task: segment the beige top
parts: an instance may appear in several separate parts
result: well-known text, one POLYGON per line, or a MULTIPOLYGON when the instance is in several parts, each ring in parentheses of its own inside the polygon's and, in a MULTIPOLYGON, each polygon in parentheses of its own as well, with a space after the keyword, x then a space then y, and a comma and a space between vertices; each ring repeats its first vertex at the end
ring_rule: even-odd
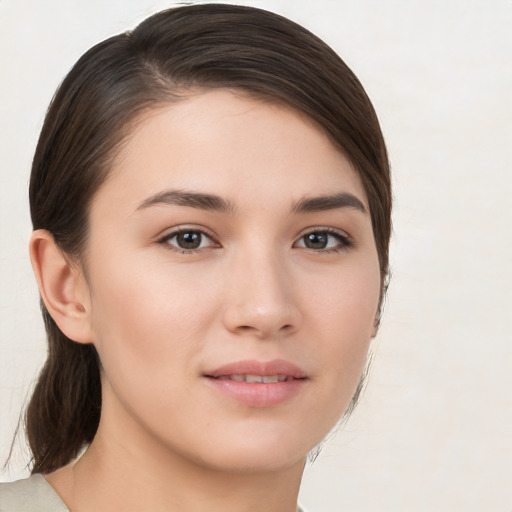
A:
POLYGON ((0 512, 69 512, 69 510, 64 504, 56 492, 41 474, 34 474, 30 478, 8 483, 0 483, 0 512))
MULTIPOLYGON (((35 474, 26 479, 8 483, 0 483, 0 512, 70 512, 52 487, 41 474, 35 474)), ((302 512, 302 508, 298 507, 297 512, 302 512)))

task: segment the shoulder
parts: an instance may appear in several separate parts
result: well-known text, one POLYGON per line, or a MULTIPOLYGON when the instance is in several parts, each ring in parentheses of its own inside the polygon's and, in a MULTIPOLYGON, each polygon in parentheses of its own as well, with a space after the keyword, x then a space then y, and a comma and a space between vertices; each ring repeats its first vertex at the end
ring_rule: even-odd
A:
POLYGON ((43 476, 38 473, 26 479, 8 483, 0 483, 0 512, 70 512, 64 504, 56 493, 43 476))

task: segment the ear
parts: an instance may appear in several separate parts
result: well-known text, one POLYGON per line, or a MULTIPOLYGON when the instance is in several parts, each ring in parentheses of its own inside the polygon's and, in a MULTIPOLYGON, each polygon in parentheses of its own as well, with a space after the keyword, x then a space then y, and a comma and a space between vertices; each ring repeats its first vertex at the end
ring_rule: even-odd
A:
POLYGON ((49 313, 60 329, 68 338, 80 343, 92 343, 92 332, 90 324, 90 305, 89 290, 81 269, 76 265, 71 264, 57 246, 51 234, 45 230, 37 230, 32 233, 30 241, 30 257, 41 297, 49 313))

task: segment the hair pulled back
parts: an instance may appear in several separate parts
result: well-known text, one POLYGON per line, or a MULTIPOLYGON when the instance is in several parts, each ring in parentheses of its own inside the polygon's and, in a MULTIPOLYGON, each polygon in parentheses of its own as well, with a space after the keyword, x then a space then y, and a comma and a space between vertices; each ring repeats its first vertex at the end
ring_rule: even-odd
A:
MULTIPOLYGON (((181 100, 189 91, 222 88, 242 90, 254 96, 288 105, 312 119, 346 155, 359 175, 367 194, 384 289, 388 268, 388 250, 391 227, 391 188, 386 149, 375 112, 359 81, 332 49, 304 28, 280 16, 260 9, 231 5, 207 4, 175 8, 153 15, 133 30, 110 38, 96 45, 80 58, 60 86, 49 107, 34 157, 30 185, 31 215, 34 229, 46 229, 52 234, 59 249, 71 259, 79 262, 86 253, 89 205, 95 193, 108 176, 113 159, 138 118, 151 108, 181 100)), ((49 346, 48 357, 37 383, 26 413, 27 434, 33 455, 33 473, 50 472, 70 462, 95 435, 101 412, 100 362, 94 346, 75 343, 63 334, 42 305, 49 346)))

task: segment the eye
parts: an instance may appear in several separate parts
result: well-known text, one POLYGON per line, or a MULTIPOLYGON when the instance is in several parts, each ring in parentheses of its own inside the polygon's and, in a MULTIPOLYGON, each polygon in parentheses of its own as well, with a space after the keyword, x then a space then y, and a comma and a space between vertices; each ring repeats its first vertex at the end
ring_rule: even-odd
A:
POLYGON ((305 248, 320 251, 335 251, 350 247, 353 245, 349 237, 336 231, 325 229, 320 229, 318 230, 310 231, 304 235, 295 243, 295 247, 305 248))
POLYGON ((209 235, 200 230, 194 229, 180 229, 164 236, 160 241, 160 243, 169 245, 173 249, 177 250, 180 252, 191 252, 210 247, 218 246, 209 235))

